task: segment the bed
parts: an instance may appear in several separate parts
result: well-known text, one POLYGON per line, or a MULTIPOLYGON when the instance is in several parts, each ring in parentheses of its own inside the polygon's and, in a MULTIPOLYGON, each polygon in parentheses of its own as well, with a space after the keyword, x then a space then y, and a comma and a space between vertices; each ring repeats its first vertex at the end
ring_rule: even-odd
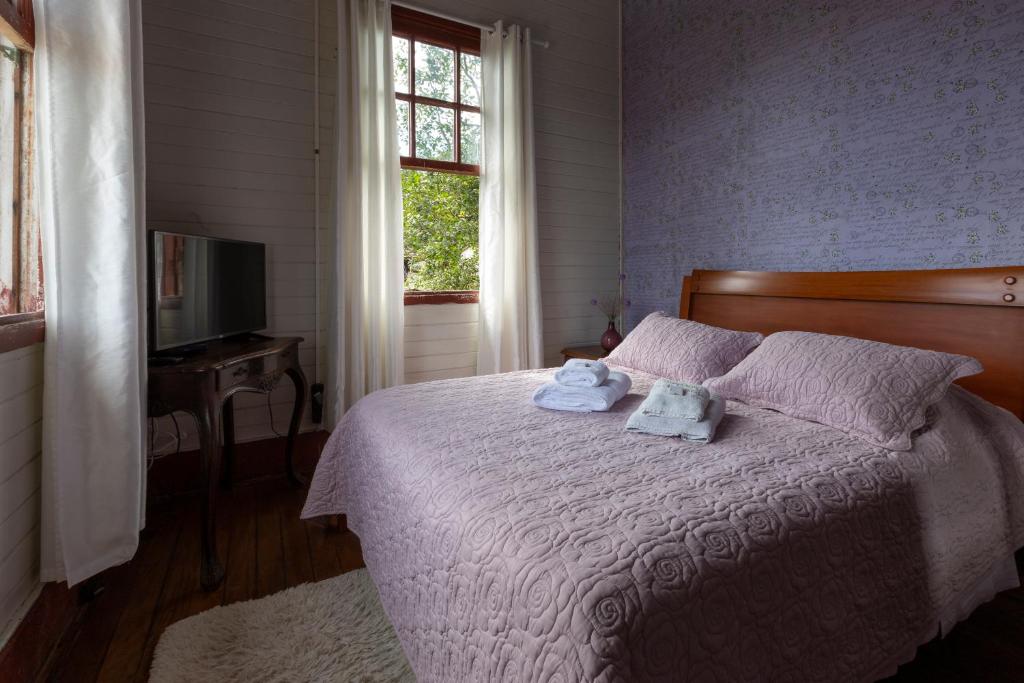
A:
POLYGON ((908 452, 888 451, 823 425, 731 402, 715 442, 708 445, 626 434, 621 427, 657 378, 631 369, 634 390, 607 413, 573 414, 539 410, 528 401, 534 388, 553 374, 545 370, 408 385, 371 394, 353 407, 332 435, 317 467, 303 517, 344 514, 362 542, 364 560, 419 681, 540 680, 873 680, 891 673, 927 642, 999 591, 1018 585, 1012 553, 1024 544, 1024 367, 1019 350, 1024 334, 1024 313, 1019 296, 1024 267, 871 273, 772 273, 697 271, 683 282, 680 317, 729 328, 767 333, 794 329, 859 337, 975 356, 987 370, 952 387, 908 452))

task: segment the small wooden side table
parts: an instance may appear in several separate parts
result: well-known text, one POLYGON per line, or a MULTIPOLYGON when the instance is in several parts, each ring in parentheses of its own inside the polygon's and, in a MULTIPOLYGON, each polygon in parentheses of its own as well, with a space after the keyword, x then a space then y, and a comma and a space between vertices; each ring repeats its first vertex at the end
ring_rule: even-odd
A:
POLYGON ((270 393, 285 374, 295 384, 295 399, 286 442, 286 473, 293 483, 302 484, 295 472, 292 457, 308 390, 307 383, 298 358, 298 346, 302 338, 272 338, 259 335, 250 336, 209 342, 201 353, 170 360, 165 356, 150 360, 148 371, 148 409, 150 417, 159 417, 175 411, 189 412, 195 418, 199 434, 202 477, 201 525, 201 584, 204 590, 214 590, 224 578, 224 569, 218 558, 215 545, 215 510, 218 479, 225 485, 230 483, 233 466, 234 434, 233 396, 240 392, 270 393), (220 437, 224 438, 224 467, 222 472, 220 437))
POLYGON ((600 360, 609 354, 599 345, 588 345, 586 346, 572 346, 561 349, 561 353, 565 362, 572 358, 579 358, 589 360, 600 360))

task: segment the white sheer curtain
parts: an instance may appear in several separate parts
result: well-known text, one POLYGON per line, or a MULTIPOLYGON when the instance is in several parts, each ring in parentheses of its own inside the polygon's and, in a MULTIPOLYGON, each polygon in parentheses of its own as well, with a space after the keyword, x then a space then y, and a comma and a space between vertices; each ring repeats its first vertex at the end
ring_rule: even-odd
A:
POLYGON ((404 300, 402 202, 391 48, 391 2, 379 0, 339 0, 339 65, 337 137, 337 181, 330 291, 328 366, 328 424, 331 428, 352 403, 370 392, 401 383, 404 378, 404 300))
POLYGON ((46 318, 44 387, 41 575, 44 580, 66 580, 72 585, 134 556, 144 516, 145 267, 143 121, 140 0, 35 0, 37 43, 35 57, 39 219, 42 227, 46 318))
POLYGON ((480 186, 480 265, 478 373, 485 374, 542 367, 543 363, 542 318, 538 258, 530 32, 515 25, 505 27, 498 21, 493 32, 482 33, 482 97, 483 143, 480 186))

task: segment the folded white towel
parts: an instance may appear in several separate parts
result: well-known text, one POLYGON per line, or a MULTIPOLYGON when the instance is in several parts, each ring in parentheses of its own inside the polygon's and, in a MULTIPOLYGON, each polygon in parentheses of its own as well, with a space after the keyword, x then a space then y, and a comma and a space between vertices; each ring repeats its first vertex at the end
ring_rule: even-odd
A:
POLYGON ((574 358, 568 360, 555 374, 555 379, 558 383, 569 386, 590 387, 600 386, 607 380, 609 373, 609 368, 601 361, 574 358))
POLYGON ((703 419, 699 421, 682 418, 670 418, 644 414, 642 407, 634 412, 628 419, 625 428, 627 432, 637 432, 665 436, 681 436, 684 440, 702 443, 711 443, 714 439, 716 431, 726 412, 726 400, 716 395, 712 394, 703 419))
POLYGON ((641 406, 641 410, 644 415, 666 418, 683 418, 695 421, 702 420, 710 398, 710 393, 708 389, 700 385, 683 382, 676 382, 661 378, 655 384, 641 406))
POLYGON ((581 387, 569 386, 555 382, 546 383, 537 389, 532 398, 535 405, 546 409, 580 412, 607 411, 619 400, 627 394, 631 386, 631 378, 622 372, 611 371, 605 383, 596 387, 581 387))

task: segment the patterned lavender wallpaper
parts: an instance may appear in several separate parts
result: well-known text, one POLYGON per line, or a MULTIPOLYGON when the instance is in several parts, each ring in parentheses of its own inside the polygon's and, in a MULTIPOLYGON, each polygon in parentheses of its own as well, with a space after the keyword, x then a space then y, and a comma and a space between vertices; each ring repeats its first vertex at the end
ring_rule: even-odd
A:
POLYGON ((1024 0, 862 0, 858 2, 788 0, 627 0, 624 4, 624 97, 625 257, 631 324, 653 309, 676 310, 681 277, 695 268, 786 270, 850 270, 960 267, 1024 263, 1024 0))

